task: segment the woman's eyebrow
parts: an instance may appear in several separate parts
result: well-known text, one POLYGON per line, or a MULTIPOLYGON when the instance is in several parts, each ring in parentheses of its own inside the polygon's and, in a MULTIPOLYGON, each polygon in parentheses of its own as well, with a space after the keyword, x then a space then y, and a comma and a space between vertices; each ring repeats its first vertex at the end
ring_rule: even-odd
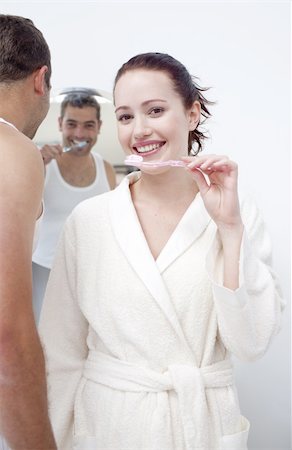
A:
MULTIPOLYGON (((148 104, 153 102, 157 102, 157 101, 166 103, 167 101, 162 99, 156 98, 158 99, 153 99, 147 100, 143 102, 142 101, 142 106, 144 106, 148 104)), ((116 112, 121 109, 130 109, 130 107, 126 106, 122 106, 118 107, 115 111, 116 112)))

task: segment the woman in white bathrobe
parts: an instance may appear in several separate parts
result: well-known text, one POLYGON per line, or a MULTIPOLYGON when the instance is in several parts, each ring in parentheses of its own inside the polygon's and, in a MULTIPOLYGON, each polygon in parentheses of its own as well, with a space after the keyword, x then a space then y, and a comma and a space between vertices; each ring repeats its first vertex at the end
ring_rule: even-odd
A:
POLYGON ((263 355, 272 337, 279 329, 282 302, 278 286, 270 266, 270 242, 258 210, 249 199, 240 205, 237 190, 237 165, 226 157, 216 155, 188 156, 192 147, 200 150, 204 135, 200 129, 200 118, 209 116, 208 102, 183 65, 168 55, 155 53, 136 55, 120 68, 116 78, 114 92, 119 139, 127 155, 140 155, 147 162, 184 161, 185 167, 158 166, 145 165, 125 178, 116 190, 85 201, 76 208, 66 223, 48 285, 40 325, 40 331, 47 359, 50 413, 59 449, 102 450, 199 450, 247 449, 249 422, 240 414, 230 357, 231 352, 243 360, 253 360, 263 355))

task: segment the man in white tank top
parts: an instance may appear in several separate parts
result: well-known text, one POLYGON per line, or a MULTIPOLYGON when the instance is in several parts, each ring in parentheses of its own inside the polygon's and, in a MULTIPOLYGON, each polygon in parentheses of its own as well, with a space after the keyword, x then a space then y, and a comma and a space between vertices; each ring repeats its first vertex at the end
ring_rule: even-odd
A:
POLYGON ((0 435, 0 449, 56 449, 48 415, 44 357, 35 325, 32 304, 32 288, 31 259, 36 223, 42 212, 42 193, 44 181, 43 163, 38 150, 31 140, 48 112, 51 68, 49 48, 42 34, 28 18, 0 14, 0 151, 1 155, 0 174, 0 435))
POLYGON ((47 144, 40 149, 46 168, 46 176, 44 194, 44 216, 41 226, 37 249, 33 255, 33 302, 35 317, 38 323, 44 295, 57 244, 65 221, 72 211, 81 201, 112 189, 116 186, 116 177, 114 169, 107 161, 103 161, 100 155, 91 150, 96 143, 102 122, 100 118, 100 106, 94 97, 83 92, 72 92, 65 97, 62 102, 59 120, 59 129, 62 133, 62 145, 53 145, 47 144))

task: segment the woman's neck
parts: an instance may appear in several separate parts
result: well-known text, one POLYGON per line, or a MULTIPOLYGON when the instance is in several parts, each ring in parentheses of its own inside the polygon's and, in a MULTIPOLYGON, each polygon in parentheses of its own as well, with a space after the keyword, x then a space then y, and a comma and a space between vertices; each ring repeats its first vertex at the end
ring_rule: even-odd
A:
POLYGON ((181 219, 193 201, 198 192, 198 188, 191 175, 183 169, 176 168, 172 171, 157 175, 152 175, 142 173, 138 181, 134 182, 131 186, 131 193, 134 206, 142 229, 153 257, 156 260, 173 233, 181 219))
POLYGON ((158 205, 168 203, 169 205, 178 202, 183 202, 190 203, 198 192, 198 188, 192 176, 183 169, 181 168, 173 168, 173 169, 161 174, 153 175, 142 173, 138 181, 131 186, 131 192, 134 203, 137 201, 141 202, 146 201, 151 202, 158 205))

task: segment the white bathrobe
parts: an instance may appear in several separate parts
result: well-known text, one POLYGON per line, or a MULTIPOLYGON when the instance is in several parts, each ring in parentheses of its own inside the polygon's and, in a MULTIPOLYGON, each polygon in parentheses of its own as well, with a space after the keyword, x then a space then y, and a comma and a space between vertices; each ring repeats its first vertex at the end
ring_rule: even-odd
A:
POLYGON ((248 201, 243 204, 242 213, 245 226, 240 259, 240 287, 234 292, 222 286, 222 250, 216 227, 206 211, 200 195, 196 196, 157 259, 152 257, 131 199, 129 184, 140 175, 133 172, 113 191, 82 202, 73 212, 66 224, 49 281, 40 323, 40 331, 47 360, 50 415, 59 449, 98 450, 200 450, 246 449, 249 423, 240 413, 230 359, 231 352, 243 360, 253 360, 263 355, 273 335, 278 331, 283 303, 278 286, 270 266, 271 245, 261 218, 254 204, 248 201))

